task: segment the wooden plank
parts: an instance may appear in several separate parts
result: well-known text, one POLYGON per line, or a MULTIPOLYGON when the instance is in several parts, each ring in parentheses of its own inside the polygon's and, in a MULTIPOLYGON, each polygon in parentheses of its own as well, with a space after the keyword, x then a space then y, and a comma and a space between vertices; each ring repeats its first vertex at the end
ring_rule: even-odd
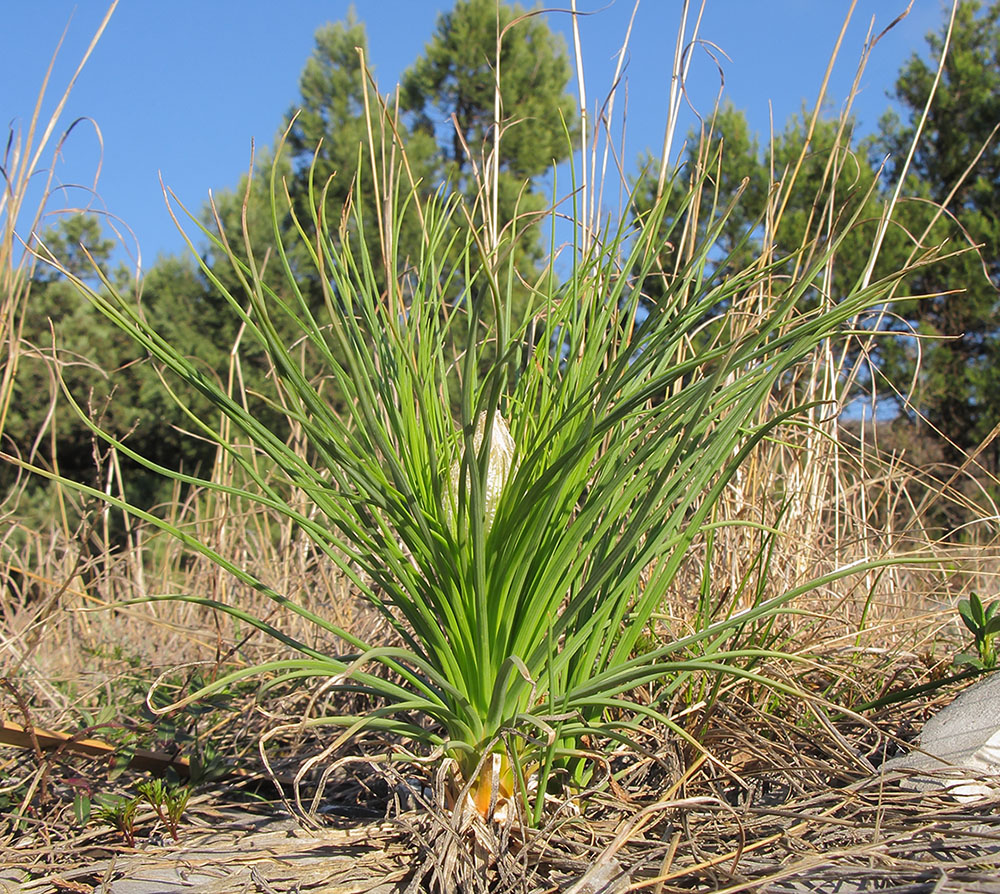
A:
MULTIPOLYGON (((35 727, 33 731, 35 740, 44 752, 60 749, 66 753, 93 758, 112 757, 118 752, 116 746, 100 740, 88 738, 75 739, 65 732, 51 731, 35 727)), ((190 775, 190 759, 181 755, 136 748, 128 764, 129 769, 149 771, 161 776, 171 768, 182 778, 187 779, 190 775)), ((32 735, 25 727, 12 721, 0 719, 0 744, 34 751, 32 735)), ((223 774, 228 778, 258 779, 272 784, 276 781, 285 787, 294 785, 294 778, 280 774, 273 779, 267 775, 236 767, 227 767, 223 774)))
MULTIPOLYGON (((34 728, 33 734, 21 725, 9 720, 0 720, 0 744, 33 750, 36 742, 44 752, 59 749, 68 753, 88 757, 113 757, 117 752, 117 748, 109 743, 90 738, 76 739, 68 733, 34 728)), ((137 748, 128 764, 129 769, 146 770, 161 774, 171 767, 183 778, 190 776, 190 761, 187 757, 137 748)), ((228 772, 233 775, 249 775, 245 771, 234 768, 228 772)))

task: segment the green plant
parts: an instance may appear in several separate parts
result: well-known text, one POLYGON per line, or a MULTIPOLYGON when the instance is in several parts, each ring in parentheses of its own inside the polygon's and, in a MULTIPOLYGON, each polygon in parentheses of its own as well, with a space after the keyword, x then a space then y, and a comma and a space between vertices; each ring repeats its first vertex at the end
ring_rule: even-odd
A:
POLYGON ((973 635, 975 654, 964 654, 958 657, 957 663, 974 665, 984 670, 996 669, 998 659, 996 641, 997 637, 1000 632, 1000 600, 995 600, 986 606, 974 591, 967 599, 961 599, 958 604, 958 612, 964 624, 973 635))
POLYGON ((135 821, 141 798, 121 795, 104 795, 100 800, 97 806, 97 816, 99 820, 113 827, 123 838, 129 847, 134 847, 136 843, 135 821))
POLYGON ((154 778, 137 784, 136 789, 141 797, 149 803, 175 842, 179 841, 178 826, 190 797, 190 787, 182 785, 165 783, 161 778, 154 778))
MULTIPOLYGON (((210 605, 265 631, 305 655, 230 674, 183 700, 191 702, 254 672, 285 678, 334 676, 343 690, 375 697, 379 705, 364 715, 317 718, 313 724, 382 729, 442 750, 456 762, 455 801, 468 796, 483 816, 519 791, 538 820, 551 779, 578 788, 593 768, 580 742, 596 733, 627 740, 642 714, 656 713, 621 698, 639 684, 698 671, 752 674, 739 666, 762 652, 730 641, 734 631, 777 610, 805 586, 634 658, 633 651, 694 541, 712 527, 711 510, 746 456, 793 413, 769 416, 761 411, 781 377, 864 309, 885 299, 888 283, 859 289, 834 308, 801 314, 796 302, 817 270, 783 287, 752 330, 723 324, 712 346, 695 358, 685 354, 686 336, 709 313, 767 282, 777 271, 761 265, 718 280, 711 274, 712 231, 657 307, 633 327, 640 295, 618 270, 647 268, 658 253, 646 234, 671 231, 669 224, 609 235, 607 243, 580 253, 568 281, 558 284, 552 272, 537 287, 532 317, 545 322, 549 336, 532 342, 526 329, 510 330, 503 297, 517 273, 467 235, 460 269, 442 270, 440 238, 457 205, 434 200, 421 208, 427 246, 413 273, 386 297, 376 289, 371 260, 343 229, 335 240, 324 217, 312 221, 321 237, 312 259, 327 290, 323 321, 304 303, 285 303, 259 276, 254 265, 236 268, 254 302, 248 312, 225 296, 272 358, 289 414, 311 446, 310 462, 288 448, 156 334, 124 297, 80 286, 97 306, 188 385, 204 393, 284 475, 285 484, 266 482, 235 440, 221 444, 247 477, 247 486, 203 485, 273 507, 297 522, 387 616, 404 645, 373 648, 266 586, 180 529, 171 532, 286 608, 339 637, 356 650, 349 659, 327 655, 234 606, 186 593, 167 597, 210 605), (296 324, 348 400, 347 420, 332 413, 319 385, 305 379, 288 347, 276 337, 274 314, 296 324), (440 297, 462 275, 464 307, 447 309, 440 297), (449 359, 448 336, 462 327, 465 357, 449 359), (305 514, 292 496, 305 494, 316 510, 305 514), (393 672, 393 680, 372 671, 378 664, 393 672), (407 719, 416 712, 428 716, 430 725, 407 719)), ((275 221, 285 212, 275 183, 275 221)), ((219 438, 214 428, 193 418, 204 433, 219 438)), ((287 284, 295 289, 296 274, 286 265, 287 284)))
MULTIPOLYGON (((509 298, 525 285, 512 257, 518 229, 454 225, 476 217, 458 197, 421 198, 403 166, 368 174, 383 185, 377 224, 351 205, 337 221, 327 218, 326 184, 310 181, 311 220, 301 220, 274 172, 269 186, 277 257, 259 264, 249 235, 205 231, 241 286, 234 295, 206 264, 205 272, 273 366, 271 404, 283 410, 298 440, 280 438, 150 324, 148 317, 105 276, 102 289, 73 277, 81 292, 169 373, 180 402, 188 389, 215 405, 227 424, 189 414, 192 429, 215 442, 236 473, 230 482, 194 478, 161 468, 90 423, 124 455, 176 480, 275 511, 296 525, 385 616, 400 644, 371 645, 259 579, 187 530, 82 484, 72 484, 160 527, 290 613, 337 637, 350 654, 323 650, 231 602, 181 592, 154 597, 210 606, 268 634, 300 654, 223 675, 173 705, 189 704, 257 674, 280 684, 322 675, 374 706, 359 713, 310 718, 306 725, 343 728, 342 741, 367 728, 394 734, 424 752, 438 750, 452 765, 451 805, 487 817, 519 810, 538 823, 550 791, 580 791, 600 763, 588 749, 593 740, 633 742, 645 718, 655 718, 695 745, 690 733, 660 711, 626 697, 638 686, 663 682, 666 695, 695 675, 738 675, 781 690, 788 685, 765 678, 756 663, 771 652, 769 620, 801 594, 893 559, 852 563, 766 598, 761 583, 746 611, 712 609, 710 580, 703 579, 703 618, 693 631, 652 649, 643 637, 693 547, 731 524, 714 513, 738 471, 760 445, 814 404, 773 407, 772 398, 801 365, 823 365, 830 340, 850 336, 860 314, 887 303, 902 271, 871 284, 864 275, 839 302, 804 305, 855 218, 804 252, 736 268, 717 252, 718 236, 734 205, 703 210, 705 226, 689 232, 681 221, 707 184, 704 171, 686 185, 675 175, 640 221, 597 233, 578 225, 569 272, 558 277, 555 259, 530 289, 528 307, 516 323, 509 298), (394 236, 409 217, 423 235, 418 257, 400 257, 394 236), (291 219, 308 271, 283 243, 281 222, 291 219), (638 286, 656 273, 665 285, 658 301, 647 305, 638 286), (383 256, 372 257, 364 234, 376 225, 383 256), (659 264, 674 244, 686 246, 669 272, 659 264), (320 307, 298 285, 304 278, 323 290, 320 307), (346 409, 343 416, 331 409, 331 391, 346 409), (323 374, 310 380, 302 356, 323 374), (712 334, 691 351, 694 333, 712 334)), ((406 155, 393 120, 373 119, 369 162, 406 155)))
MULTIPOLYGON (((135 825, 139 808, 144 801, 150 805, 174 841, 179 841, 179 824, 189 800, 191 791, 188 785, 166 783, 160 777, 136 783, 137 796, 114 794, 102 794, 93 799, 96 803, 96 816, 102 822, 113 827, 122 836, 129 847, 135 847, 136 833, 135 825)), ((91 814, 91 798, 78 795, 74 802, 74 812, 79 823, 86 823, 91 814)))

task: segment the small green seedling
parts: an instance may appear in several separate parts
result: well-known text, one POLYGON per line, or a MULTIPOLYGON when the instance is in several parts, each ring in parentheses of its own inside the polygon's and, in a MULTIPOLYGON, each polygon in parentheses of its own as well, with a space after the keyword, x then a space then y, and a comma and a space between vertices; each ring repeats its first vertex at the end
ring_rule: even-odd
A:
POLYGON ((136 787, 141 797, 148 802, 166 827, 175 842, 179 841, 178 826, 190 796, 190 789, 186 786, 165 784, 162 779, 158 778, 140 783, 136 787))
POLYGON ((169 789, 165 806, 166 810, 168 827, 174 840, 178 842, 178 826, 181 818, 187 806, 191 792, 190 788, 186 786, 176 786, 169 789))
POLYGON ((958 663, 973 664, 984 670, 991 670, 997 667, 997 649, 996 640, 1000 630, 1000 600, 996 600, 985 606, 977 593, 971 593, 969 599, 960 600, 958 610, 963 622, 973 635, 976 654, 969 653, 959 656, 958 663))
POLYGON ((98 807, 97 816, 103 822, 111 826, 120 833, 129 847, 135 847, 135 821, 138 808, 141 802, 141 798, 129 798, 122 796, 114 796, 104 800, 98 807))

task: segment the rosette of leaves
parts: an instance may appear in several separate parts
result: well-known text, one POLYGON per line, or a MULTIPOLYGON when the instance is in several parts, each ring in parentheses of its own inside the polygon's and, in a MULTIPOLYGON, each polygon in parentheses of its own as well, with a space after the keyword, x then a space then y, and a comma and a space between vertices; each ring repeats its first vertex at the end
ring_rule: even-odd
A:
MULTIPOLYGON (((472 805, 484 817, 513 809, 534 823, 544 814, 547 792, 577 790, 592 780, 595 742, 631 742, 646 718, 671 723, 654 707, 628 698, 637 687, 655 683, 669 689, 693 672, 752 676, 761 652, 747 632, 818 582, 814 581, 653 648, 646 632, 692 545, 717 523, 712 512, 733 476, 757 445, 797 411, 768 414, 769 397, 796 363, 815 362, 819 346, 886 299, 894 280, 856 287, 836 303, 806 306, 803 299, 838 245, 836 237, 792 278, 793 258, 736 269, 715 248, 730 209, 718 209, 684 262, 666 277, 656 303, 645 303, 636 284, 651 277, 702 184, 674 185, 636 225, 625 223, 575 252, 570 270, 559 277, 554 264, 532 285, 529 307, 514 320, 510 297, 525 288, 503 243, 490 247, 457 200, 397 191, 384 199, 381 221, 366 220, 356 206, 331 222, 321 184, 313 184, 313 220, 297 221, 283 185, 271 177, 272 216, 279 254, 262 269, 248 235, 211 233, 215 254, 229 257, 240 294, 232 294, 208 265, 203 271, 273 365, 273 403, 300 432, 308 450, 294 450, 152 327, 133 301, 106 278, 101 289, 76 281, 88 299, 164 368, 182 405, 185 393, 207 397, 231 425, 228 429, 191 415, 191 426, 227 452, 246 484, 230 485, 158 469, 174 478, 258 503, 289 518, 384 615, 398 634, 399 646, 369 645, 263 582, 169 522, 120 504, 166 530, 278 604, 339 639, 343 649, 330 655, 235 605, 184 592, 159 597, 209 605, 265 632, 300 653, 219 679, 185 699, 188 703, 255 673, 276 681, 326 677, 345 692, 364 694, 375 707, 361 715, 333 715, 308 721, 345 730, 377 729, 452 762, 454 805, 472 805), (419 220, 423 247, 418 257, 398 257, 391 236, 411 214, 419 220), (762 308, 750 327, 731 309, 756 292, 762 308), (364 233, 377 225, 385 257, 372 258, 364 233), (290 215, 297 229, 296 263, 281 234, 290 215), (322 305, 311 304, 302 277, 322 287, 322 305), (504 450, 502 476, 490 454, 499 446, 504 450), (691 351, 694 332, 712 333, 691 351), (271 462, 272 475, 260 472, 262 455, 271 462)), ((122 442, 119 451, 156 469, 122 442)))

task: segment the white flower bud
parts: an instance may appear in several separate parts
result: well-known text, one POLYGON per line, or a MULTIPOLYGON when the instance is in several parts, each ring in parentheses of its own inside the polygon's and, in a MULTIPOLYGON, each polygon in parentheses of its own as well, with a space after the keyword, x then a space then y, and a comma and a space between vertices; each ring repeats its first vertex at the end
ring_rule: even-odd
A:
MULTIPOLYGON (((494 520, 500 495, 512 470, 516 446, 507 425, 501 414, 497 412, 493 417, 484 500, 485 511, 484 520, 487 531, 494 520)), ((447 511, 449 521, 453 520, 453 506, 451 502, 459 492, 461 469, 461 462, 457 459, 451 466, 451 497, 447 511)), ((477 454, 481 450, 486 424, 486 413, 480 413, 473 438, 473 444, 477 454)))

